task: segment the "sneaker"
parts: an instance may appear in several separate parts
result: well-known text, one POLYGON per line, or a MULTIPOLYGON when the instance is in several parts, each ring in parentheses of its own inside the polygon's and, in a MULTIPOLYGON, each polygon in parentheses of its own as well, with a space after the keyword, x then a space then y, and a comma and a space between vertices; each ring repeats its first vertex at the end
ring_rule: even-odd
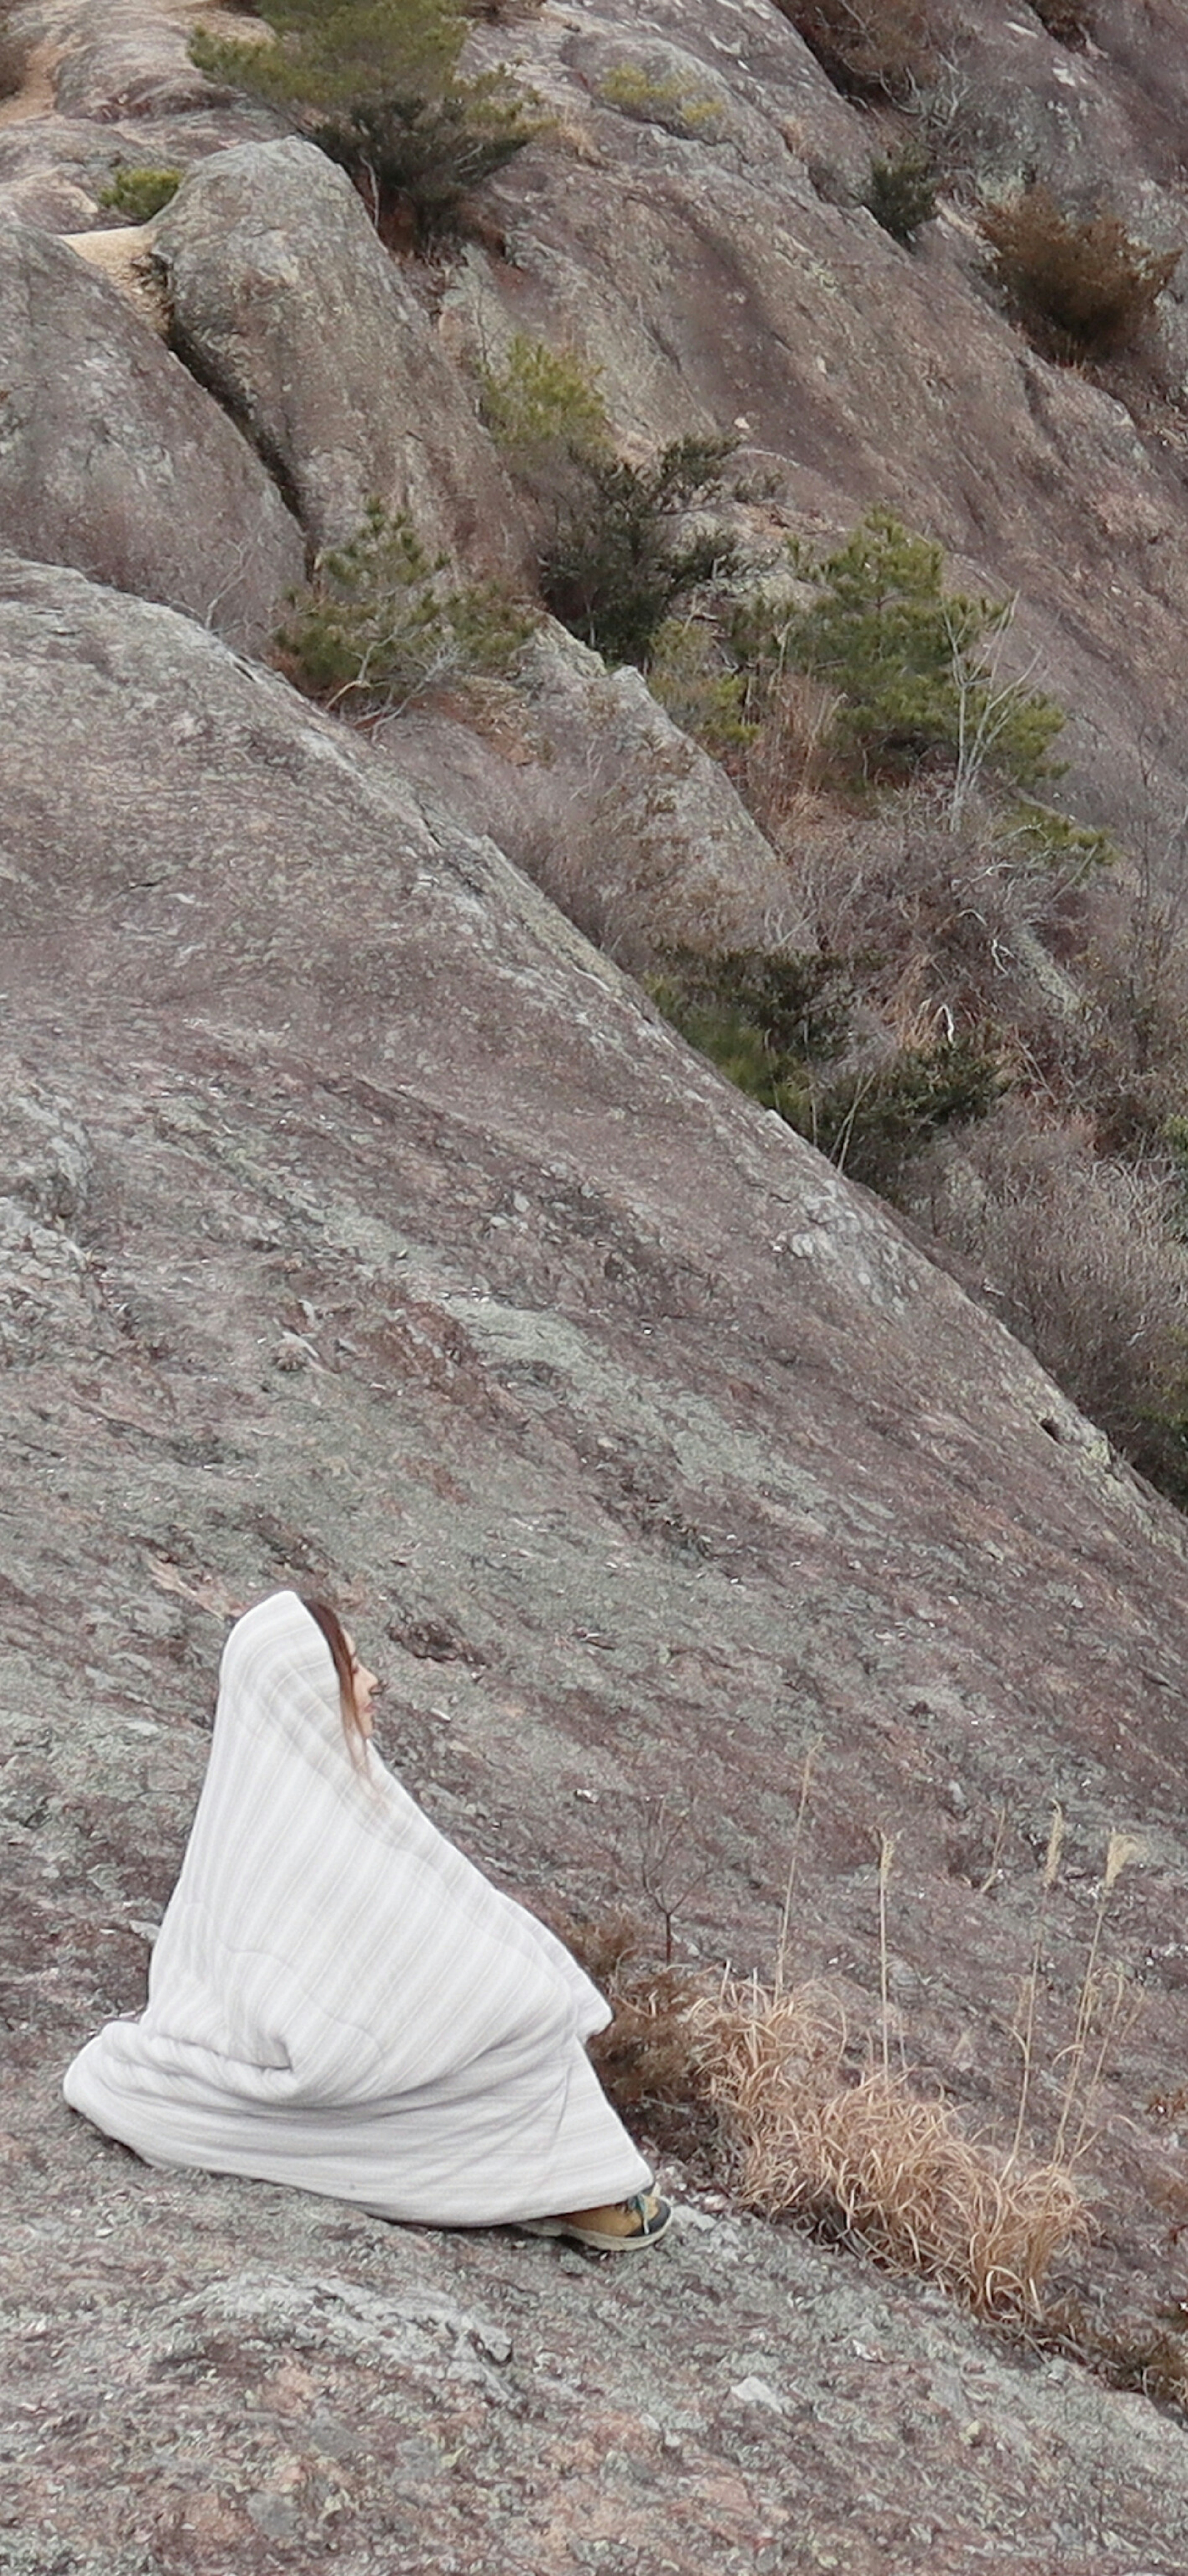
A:
POLYGON ((618 2204, 584 2210, 562 2216, 519 2222, 524 2232, 543 2237, 566 2237, 600 2252, 612 2253, 639 2250, 658 2242, 672 2224, 673 2206, 652 2190, 636 2194, 618 2204))

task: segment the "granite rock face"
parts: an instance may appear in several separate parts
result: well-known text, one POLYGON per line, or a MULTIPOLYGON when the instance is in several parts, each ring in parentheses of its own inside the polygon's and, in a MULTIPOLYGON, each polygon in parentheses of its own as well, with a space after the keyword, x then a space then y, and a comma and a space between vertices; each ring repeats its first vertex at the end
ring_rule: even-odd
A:
MULTIPOLYGON (((1188 360, 1179 278, 1158 321, 1164 395, 1047 366, 996 309, 968 206, 950 200, 911 258, 859 203, 892 121, 844 103, 770 0, 559 0, 476 27, 472 65, 513 59, 554 116, 486 196, 481 242, 436 269, 388 261, 342 174, 188 64, 191 0, 35 0, 1 17, 0 196, 25 219, 0 236, 0 731, 0 1412, 0 2159, 4 2188, 0 2562, 6 2576, 491 2576, 792 2576, 792 2571, 1176 2576, 1188 2561, 1188 2472, 1177 2419, 963 2319, 937 2292, 739 2213, 670 2158, 682 2223, 630 2276, 504 2232, 434 2236, 219 2177, 149 2173, 64 2111, 61 2067, 100 2019, 136 2008, 200 1782, 225 1622, 277 1583, 333 1592, 384 1678, 382 1747, 439 1823, 529 1904, 635 1911, 693 1967, 771 1970, 809 1757, 792 1926, 792 1972, 825 1978, 861 2051, 887 1990, 892 2044, 980 2130, 1010 2138, 1051 1800, 1066 1810, 1065 1865, 1043 1916, 1028 2128, 1040 2156, 1056 2134, 1109 1834, 1134 1835, 1094 1959, 1126 1977, 1082 2156, 1094 2230, 1055 2282, 1123 2338, 1132 2380, 1188 2302, 1184 1521, 1132 1477, 1035 1364, 890 1215, 689 1053, 584 928, 641 969, 676 939, 802 938, 779 866, 726 781, 624 674, 542 627, 513 690, 350 732, 255 662, 311 543, 346 535, 374 493, 473 568, 519 575, 526 535, 475 407, 475 374, 523 331, 585 356, 631 456, 692 430, 737 430, 747 544, 839 531, 876 500, 945 540, 957 578, 1018 595, 1018 662, 1071 708, 1072 802, 1156 846, 1187 791, 1180 707, 1188 538, 1176 389, 1188 360), (100 189, 129 158, 190 172, 154 236, 184 364, 52 231, 78 231, 134 285, 140 242, 98 224, 100 189), (656 1820, 678 1816, 679 1871, 656 1884, 656 1820), (882 1954, 877 1858, 895 1842, 882 1954)), ((1125 219, 1159 245, 1179 242, 1187 15, 1098 0, 1091 47, 954 0, 954 112, 975 120, 995 186, 1037 169, 1074 198, 1109 177, 1125 219)))
POLYGON ((860 2032, 878 1998, 877 1834, 896 1834, 888 1981, 906 2056, 985 2123, 1010 2127, 1018 2075, 1010 2022, 1033 1942, 1037 1870, 1053 1794, 1068 1808, 1066 1871, 1050 1902, 1032 2110, 1039 2143, 1052 2132, 1107 1830, 1133 1823, 1146 1849, 1114 1895, 1107 1939, 1144 1999, 1105 2063, 1084 2177, 1105 2232, 1077 2260, 1109 2314, 1146 2316, 1180 2295, 1185 2188, 1172 2103, 1188 2039, 1178 1924, 1188 1883, 1179 1710, 1188 1682, 1183 1522, 1139 1487, 1027 1356, 862 1194, 698 1062, 498 850, 425 803, 399 769, 178 614, 9 557, 0 580, 0 734, 7 866, 0 1260, 4 1648, 0 1761, 9 2424, 0 2558, 26 2576, 69 2558, 90 2576, 263 2575, 279 2549, 316 2564, 330 2520, 358 2569, 630 2566, 633 2576, 804 2566, 965 2568, 1177 2566, 1188 2548, 1188 2486, 1177 2425, 1061 2364, 1036 2369, 927 2293, 692 2196, 676 2244, 619 2279, 542 2244, 410 2234, 280 2191, 140 2169, 65 2112, 60 2067, 100 2017, 135 2008, 200 1779, 224 1620, 272 1584, 333 1585, 386 1680, 382 1744, 441 1825, 528 1902, 646 1905, 645 1838, 658 1801, 680 1799, 695 1868, 676 1923, 682 1957, 771 1965, 807 1746, 819 1747, 795 1900, 796 1972, 826 1974, 860 2032))
POLYGON ((289 139, 220 154, 193 171, 157 227, 155 255, 166 281, 177 351, 244 426, 292 502, 315 546, 353 535, 371 499, 411 513, 424 541, 490 571, 511 569, 520 553, 511 492, 460 380, 437 346, 430 324, 377 237, 347 176, 307 142, 289 139))
POLYGON ((227 95, 189 60, 190 13, 154 10, 137 0, 88 0, 71 18, 69 40, 55 75, 55 102, 62 115, 108 121, 125 118, 162 117, 207 110, 226 101, 227 95))
POLYGON ((515 699, 485 735, 440 713, 414 711, 377 727, 376 737, 406 774, 468 829, 488 833, 596 943, 634 973, 661 970, 675 946, 739 948, 782 944, 805 950, 816 942, 791 894, 788 872, 758 828, 723 769, 671 721, 634 668, 612 669, 551 621, 542 625, 519 660, 515 699))
MULTIPOLYGON (((450 287, 441 325, 458 351, 497 359, 515 331, 574 346, 597 371, 619 434, 648 447, 688 432, 739 428, 741 465, 775 488, 770 526, 840 532, 876 503, 945 543, 956 577, 1017 598, 1016 657, 1068 710, 1072 800, 1127 833, 1180 810, 1187 782, 1178 717, 1181 600, 1188 580, 1188 534, 1176 407, 1128 408, 1107 389, 1037 357, 997 307, 970 204, 948 200, 912 255, 883 233, 860 201, 874 155, 899 144, 898 130, 839 98, 789 22, 766 0, 654 0, 643 25, 630 0, 597 0, 476 37, 475 61, 514 57, 555 116, 564 148, 536 146, 490 185, 504 255, 474 246, 450 287), (647 68, 658 42, 680 50, 679 71, 647 68), (718 108, 723 80, 737 112, 727 133, 718 108), (685 132, 673 131, 673 102, 684 102, 685 132)), ((1176 110, 1161 98, 1163 59, 1181 55, 1185 13, 1171 9, 1177 42, 1143 44, 1137 14, 1120 3, 1110 22, 1131 66, 1120 79, 1110 52, 1068 52, 1027 12, 953 11, 953 114, 965 117, 984 184, 1002 194, 1039 171, 1074 208, 1108 197, 1139 234, 1160 248, 1188 244, 1188 226, 1167 153, 1176 110)), ((1156 366, 1175 389, 1188 369, 1180 296, 1188 293, 1188 260, 1161 303, 1156 366)))
POLYGON ((283 593, 302 573, 305 551, 296 525, 250 447, 130 308, 126 298, 67 247, 15 222, 0 234, 0 524, 8 541, 39 560, 72 564, 97 579, 183 609, 239 645, 260 650, 276 624, 283 593))

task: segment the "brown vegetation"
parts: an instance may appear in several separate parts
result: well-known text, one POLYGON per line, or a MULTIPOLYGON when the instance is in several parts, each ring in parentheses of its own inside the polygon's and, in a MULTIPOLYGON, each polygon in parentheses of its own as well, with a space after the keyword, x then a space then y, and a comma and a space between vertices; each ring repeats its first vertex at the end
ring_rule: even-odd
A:
POLYGON ((1085 223, 1063 214, 1046 187, 1034 186, 1010 203, 983 212, 980 227, 992 250, 994 271, 1022 325, 1044 353, 1060 361, 1109 356, 1137 345, 1179 262, 1179 249, 1161 253, 1130 237, 1119 218, 1103 209, 1085 223))
POLYGON ((861 100, 901 101, 928 79, 936 66, 938 34, 934 13, 920 0, 776 0, 784 15, 789 18, 842 95, 861 100))
POLYGON ((857 2075, 848 2069, 848 2033, 838 2001, 822 1984, 722 1978, 711 1986, 686 1971, 652 1970, 640 1964, 638 1928, 622 1915, 556 1923, 614 2004, 614 2023, 591 2043, 591 2056, 612 2099, 661 2149, 681 2155, 700 2181, 726 2182, 743 2205, 769 2217, 788 2217, 846 2240, 891 2268, 934 2277, 984 2314, 1039 2314, 1041 2287, 1055 2255, 1085 2226, 1081 2193, 1068 2163, 1027 2164, 966 2136, 951 2105, 913 2089, 909 2076, 878 2064, 857 2075))

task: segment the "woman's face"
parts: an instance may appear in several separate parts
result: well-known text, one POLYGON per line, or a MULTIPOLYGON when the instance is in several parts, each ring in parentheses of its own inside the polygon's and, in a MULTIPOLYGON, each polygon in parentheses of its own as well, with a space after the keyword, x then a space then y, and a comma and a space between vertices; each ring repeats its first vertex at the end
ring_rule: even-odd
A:
POLYGON ((350 1653, 353 1697, 356 1717, 360 1731, 368 1740, 373 1732, 372 1700, 379 1684, 376 1676, 362 1665, 350 1634, 344 1630, 345 1640, 350 1653))

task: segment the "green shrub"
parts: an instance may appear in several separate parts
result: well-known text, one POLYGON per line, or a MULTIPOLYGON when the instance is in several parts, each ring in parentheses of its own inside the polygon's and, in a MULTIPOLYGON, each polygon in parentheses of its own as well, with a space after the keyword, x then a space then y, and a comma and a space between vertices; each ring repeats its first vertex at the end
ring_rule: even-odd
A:
POLYGON ((569 629, 612 661, 647 665, 658 631, 678 601, 696 587, 734 566, 735 544, 715 531, 690 537, 681 534, 680 521, 697 501, 718 488, 733 441, 687 438, 671 444, 647 465, 635 466, 617 458, 570 454, 574 480, 557 508, 555 524, 540 556, 541 588, 547 606, 569 629))
POLYGON ((1102 210, 1089 222, 1080 223, 1063 215, 1046 188, 1036 185, 1009 204, 985 211, 980 218, 981 231, 992 248, 994 274, 1024 328, 1042 352, 1061 362, 1112 355, 1138 342, 1178 264, 1179 250, 1160 253, 1131 238, 1118 218, 1102 210))
POLYGON ((1006 1087, 998 1053, 986 1035, 967 1032, 896 1050, 875 1066, 835 1070, 850 1043, 857 1001, 847 966, 832 953, 736 951, 704 956, 685 950, 677 953, 652 989, 657 1005, 688 1040, 749 1096, 776 1112, 853 1177, 888 1195, 894 1194, 907 1164, 949 1127, 983 1119, 1006 1087))
POLYGON ((297 110, 298 115, 349 113, 359 104, 391 96, 439 96, 450 83, 466 36, 466 20, 450 0, 336 0, 263 0, 259 12, 272 31, 274 42, 236 41, 197 31, 190 46, 194 61, 210 75, 277 108, 297 110))
POLYGON ((554 456, 609 456, 611 449, 610 426, 597 379, 575 351, 518 334, 513 337, 503 367, 482 370, 480 405, 483 419, 515 469, 530 475, 554 456))
POLYGON ((938 31, 931 9, 921 0, 777 0, 777 6, 796 28, 828 76, 844 96, 862 101, 900 101, 911 98, 935 71, 938 59, 938 31))
POLYGON ((1102 870, 1117 866, 1121 855, 1118 845, 1106 831, 1079 824, 1052 806, 1032 799, 1022 799, 1002 818, 999 837, 1006 842, 1015 841, 1070 887, 1082 884, 1102 870))
POLYGON ((901 245, 911 249, 921 228, 936 216, 935 176, 930 154, 910 145, 891 157, 873 160, 864 203, 882 228, 901 245))
POLYGON ((612 67, 597 84, 596 95, 599 101, 638 121, 654 123, 685 139, 715 140, 726 123, 721 102, 716 97, 699 92, 675 77, 657 78, 649 75, 643 65, 623 63, 612 67))
POLYGON ((948 1128, 983 1120, 1007 1087, 1006 1080, 992 1037, 972 1031, 939 1038, 926 1045, 900 1048, 872 1070, 851 1071, 833 1083, 815 1105, 811 1139, 852 1177, 887 1196, 895 1196, 907 1164, 948 1128))
POLYGON ((783 607, 761 599, 736 612, 730 637, 735 663, 752 674, 752 712, 761 712, 763 696, 789 669, 809 671, 841 692, 844 702, 833 728, 875 776, 906 776, 928 753, 943 752, 968 768, 974 758, 1023 786, 1054 774, 1049 750, 1065 719, 1054 701, 1020 683, 999 683, 994 668, 994 646, 1011 621, 1012 605, 944 590, 942 547, 909 531, 888 512, 874 510, 860 523, 843 546, 821 560, 792 548, 792 569, 816 593, 808 607, 783 607))
POLYGON ((684 948, 672 954, 666 974, 653 988, 658 1005, 680 1030, 764 1105, 778 1107, 781 1088, 811 1065, 832 1063, 850 1042, 855 996, 841 959, 824 952, 738 950, 705 954, 684 948), (741 1064, 753 1065, 753 1078, 745 1079, 726 1062, 719 1047, 734 1048, 741 1064))
POLYGON ((717 759, 752 742, 756 728, 745 719, 745 679, 725 661, 714 629, 688 619, 667 618, 655 634, 647 673, 649 689, 677 725, 717 759))
POLYGON ((433 687, 506 672, 531 630, 532 618, 494 584, 456 587, 449 578, 448 558, 428 555, 406 513, 389 514, 378 501, 371 503, 359 533, 343 547, 324 552, 310 582, 290 599, 293 613, 276 637, 278 659, 299 687, 328 704, 396 711, 433 687))
POLYGON ((309 127, 310 140, 347 171, 369 205, 376 224, 386 231, 398 218, 406 221, 413 241, 420 250, 465 232, 467 201, 477 187, 516 156, 539 130, 539 123, 501 81, 494 79, 454 84, 442 96, 392 95, 354 105, 346 115, 313 121, 309 127))
POLYGON ((456 71, 468 18, 452 0, 342 0, 326 9, 321 0, 265 0, 260 12, 272 31, 272 42, 235 42, 198 30, 191 43, 192 58, 209 74, 290 114, 298 128, 350 173, 381 229, 403 222, 419 248, 464 231, 466 201, 474 189, 521 150, 540 127, 501 74, 461 82, 456 71))
POLYGON ((119 213, 135 224, 146 223, 169 203, 179 187, 183 174, 178 168, 145 166, 133 168, 118 168, 107 186, 99 192, 99 205, 119 213))

